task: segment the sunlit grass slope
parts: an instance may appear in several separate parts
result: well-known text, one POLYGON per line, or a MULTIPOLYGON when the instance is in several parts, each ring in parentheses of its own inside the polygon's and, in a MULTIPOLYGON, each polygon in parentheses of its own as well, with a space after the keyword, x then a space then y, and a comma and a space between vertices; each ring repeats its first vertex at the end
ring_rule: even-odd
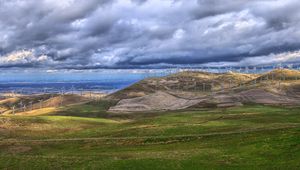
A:
POLYGON ((225 109, 209 109, 154 113, 114 114, 106 113, 105 109, 110 103, 102 103, 86 104, 78 106, 69 106, 53 113, 41 116, 6 116, 0 117, 0 168, 17 169, 298 169, 300 165, 300 108, 284 108, 254 105, 225 109))

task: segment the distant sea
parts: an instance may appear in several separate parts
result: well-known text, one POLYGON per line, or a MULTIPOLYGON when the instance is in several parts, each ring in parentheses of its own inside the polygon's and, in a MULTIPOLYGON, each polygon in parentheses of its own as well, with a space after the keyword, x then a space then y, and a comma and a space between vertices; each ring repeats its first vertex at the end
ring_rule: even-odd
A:
POLYGON ((127 71, 123 72, 113 71, 106 71, 104 72, 71 72, 61 73, 53 72, 49 73, 45 72, 33 72, 25 73, 21 72, 7 73, 0 73, 0 93, 12 93, 27 94, 50 93, 71 92, 77 93, 81 91, 88 91, 106 93, 111 93, 118 90, 125 88, 141 80, 148 77, 158 77, 166 74, 160 73, 155 73, 135 72, 127 71))

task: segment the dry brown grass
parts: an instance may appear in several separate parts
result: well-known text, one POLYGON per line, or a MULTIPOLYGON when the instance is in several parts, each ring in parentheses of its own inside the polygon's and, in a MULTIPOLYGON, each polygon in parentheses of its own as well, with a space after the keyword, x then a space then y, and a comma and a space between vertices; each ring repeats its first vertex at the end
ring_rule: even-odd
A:
POLYGON ((17 115, 24 116, 34 116, 47 115, 51 113, 53 113, 59 110, 58 108, 54 107, 50 107, 46 108, 38 109, 35 110, 23 112, 18 113, 17 115))
POLYGON ((11 105, 16 103, 20 101, 20 98, 14 97, 12 98, 10 98, 4 99, 0 101, 0 105, 11 105))
POLYGON ((46 107, 56 107, 68 105, 73 104, 84 102, 90 101, 89 100, 88 98, 77 95, 60 95, 62 96, 58 96, 51 98, 47 99, 49 100, 44 101, 40 104, 41 103, 37 103, 32 107, 37 108, 41 107, 39 106, 46 107))

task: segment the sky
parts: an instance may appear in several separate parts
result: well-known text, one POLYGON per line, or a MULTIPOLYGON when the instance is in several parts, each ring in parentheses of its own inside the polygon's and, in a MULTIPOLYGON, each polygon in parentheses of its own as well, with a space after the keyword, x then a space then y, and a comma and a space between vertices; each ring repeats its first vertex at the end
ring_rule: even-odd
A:
POLYGON ((100 69, 128 69, 182 67, 187 65, 212 66, 239 66, 286 63, 300 63, 300 0, 294 0, 37 0, 0 0, 0 69, 4 70, 13 69, 79 70, 100 69))

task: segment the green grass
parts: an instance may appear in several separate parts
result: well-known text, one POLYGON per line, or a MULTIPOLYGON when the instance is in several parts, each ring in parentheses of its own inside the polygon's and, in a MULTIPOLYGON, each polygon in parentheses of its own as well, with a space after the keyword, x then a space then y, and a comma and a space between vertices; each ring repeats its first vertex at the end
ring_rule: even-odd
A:
POLYGON ((155 113, 123 114, 114 114, 106 113, 105 109, 110 105, 104 102, 100 104, 95 103, 78 106, 70 106, 50 115, 33 117, 15 116, 0 117, 0 169, 300 169, 300 108, 289 108, 254 105, 224 109, 188 110, 182 111, 155 113))

